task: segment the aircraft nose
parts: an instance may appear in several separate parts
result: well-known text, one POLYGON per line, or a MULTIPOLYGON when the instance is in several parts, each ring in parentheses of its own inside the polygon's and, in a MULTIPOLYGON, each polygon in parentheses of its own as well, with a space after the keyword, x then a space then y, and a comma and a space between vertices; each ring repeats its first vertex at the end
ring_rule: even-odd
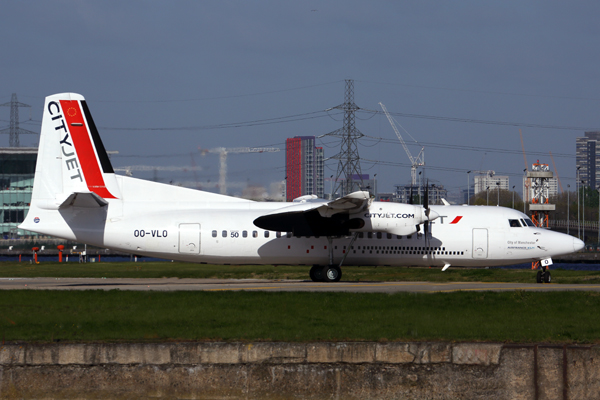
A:
POLYGON ((583 249, 585 247, 585 243, 582 241, 576 238, 573 238, 573 244, 574 252, 576 252, 583 249))
POLYGON ((430 221, 434 220, 439 217, 439 214, 436 212, 430 209, 429 211, 429 215, 428 220, 430 221))

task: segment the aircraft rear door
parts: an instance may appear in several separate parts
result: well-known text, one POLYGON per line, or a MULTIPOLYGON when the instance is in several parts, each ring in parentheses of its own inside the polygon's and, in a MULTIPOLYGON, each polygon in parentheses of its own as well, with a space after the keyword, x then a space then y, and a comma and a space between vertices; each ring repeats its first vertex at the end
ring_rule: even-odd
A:
POLYGON ((191 224, 187 223, 185 224, 179 224, 179 253, 188 254, 200 254, 200 224, 191 224))
POLYGON ((473 231, 473 249, 472 258, 488 258, 488 229, 474 228, 473 231))

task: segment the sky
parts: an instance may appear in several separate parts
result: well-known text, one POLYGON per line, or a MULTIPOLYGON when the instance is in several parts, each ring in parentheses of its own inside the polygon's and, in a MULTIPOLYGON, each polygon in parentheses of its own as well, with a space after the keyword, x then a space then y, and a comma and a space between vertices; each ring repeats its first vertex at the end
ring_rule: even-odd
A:
MULTIPOLYGON (((195 186, 214 191, 219 178, 219 157, 199 150, 221 147, 274 147, 280 152, 228 155, 228 191, 238 195, 246 185, 268 186, 285 178, 285 138, 313 135, 326 154, 325 176, 336 175, 340 139, 327 134, 342 127, 342 114, 335 107, 344 102, 345 79, 354 80, 356 126, 364 136, 358 144, 362 172, 377 176, 379 192, 392 192, 395 185, 410 182, 410 160, 377 103, 382 102, 395 118, 414 158, 424 146, 426 178, 454 193, 467 188, 468 170, 493 170, 498 175, 509 175, 510 183, 520 193, 525 162, 519 133, 521 129, 528 165, 538 160, 552 167, 551 152, 564 190, 575 187, 575 139, 587 130, 600 130, 599 26, 600 3, 592 1, 406 1, 257 1, 0 1, 0 50, 0 103, 10 102, 12 92, 31 108, 20 108, 20 127, 39 133, 44 96, 64 92, 81 93, 86 99, 107 150, 119 152, 110 157, 116 169, 129 167, 133 176, 195 186)), ((21 135, 21 146, 37 146, 39 135, 21 135)), ((0 130, 9 126, 10 108, 1 107, 0 130)), ((0 146, 8 146, 8 135, 1 135, 0 146)))

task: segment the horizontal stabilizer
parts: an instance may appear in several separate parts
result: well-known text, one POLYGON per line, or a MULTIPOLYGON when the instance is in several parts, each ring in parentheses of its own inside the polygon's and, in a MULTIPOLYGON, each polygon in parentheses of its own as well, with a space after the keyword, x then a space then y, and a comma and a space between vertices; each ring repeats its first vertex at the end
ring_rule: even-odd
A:
POLYGON ((58 208, 63 209, 69 207, 76 207, 91 208, 104 207, 108 205, 108 202, 95 193, 93 192, 79 192, 70 194, 63 202, 61 202, 58 208))

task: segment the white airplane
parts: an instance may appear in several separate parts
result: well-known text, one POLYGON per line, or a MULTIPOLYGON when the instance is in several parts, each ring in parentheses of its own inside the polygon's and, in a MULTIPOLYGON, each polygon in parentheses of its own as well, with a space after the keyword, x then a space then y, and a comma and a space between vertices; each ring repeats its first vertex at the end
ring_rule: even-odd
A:
MULTIPOLYGON (((19 228, 30 231, 140 255, 191 262, 221 264, 286 264, 311 266, 310 276, 313 281, 338 281, 341 277, 341 265, 434 266, 446 269, 450 266, 495 266, 543 260, 546 265, 551 263, 551 257, 583 249, 583 242, 571 236, 535 227, 526 215, 513 209, 479 206, 426 206, 373 201, 367 191, 355 192, 336 200, 328 201, 305 195, 291 203, 253 201, 142 180, 115 174, 83 96, 71 92, 46 97, 31 204, 27 217, 19 228)), ((549 281, 551 276, 544 268, 543 279, 549 281)))

